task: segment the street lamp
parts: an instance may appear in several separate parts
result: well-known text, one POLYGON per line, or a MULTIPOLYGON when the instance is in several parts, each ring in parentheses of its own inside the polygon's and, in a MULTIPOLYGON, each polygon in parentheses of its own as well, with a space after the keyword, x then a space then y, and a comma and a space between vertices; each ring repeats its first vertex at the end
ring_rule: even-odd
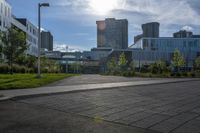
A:
POLYGON ((40 61, 40 54, 41 50, 40 52, 41 46, 41 17, 40 8, 43 7, 48 7, 51 5, 48 3, 39 3, 38 6, 38 73, 37 77, 40 78, 41 77, 41 73, 40 64, 41 66, 40 61))

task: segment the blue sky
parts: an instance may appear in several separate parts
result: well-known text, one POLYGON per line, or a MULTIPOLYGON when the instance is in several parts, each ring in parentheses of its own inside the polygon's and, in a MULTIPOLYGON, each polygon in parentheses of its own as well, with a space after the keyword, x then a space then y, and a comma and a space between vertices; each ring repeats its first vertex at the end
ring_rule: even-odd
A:
POLYGON ((96 20, 100 20, 107 17, 124 18, 128 19, 129 23, 129 45, 132 44, 134 36, 141 33, 141 24, 148 22, 155 21, 162 23, 160 29, 161 36, 172 36, 172 33, 177 31, 183 28, 183 27, 192 30, 196 34, 200 34, 200 0, 7 0, 12 6, 12 13, 17 17, 24 17, 29 19, 33 24, 37 25, 37 4, 40 2, 49 2, 52 7, 42 9, 42 27, 47 30, 51 31, 54 36, 54 43, 57 48, 61 48, 67 45, 70 49, 85 50, 89 50, 94 47, 96 47, 96 20))

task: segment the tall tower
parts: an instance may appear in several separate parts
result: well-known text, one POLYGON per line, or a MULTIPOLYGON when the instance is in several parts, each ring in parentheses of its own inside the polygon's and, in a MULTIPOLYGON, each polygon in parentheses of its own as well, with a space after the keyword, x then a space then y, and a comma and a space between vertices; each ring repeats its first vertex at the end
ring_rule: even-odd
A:
POLYGON ((143 35, 143 37, 145 37, 158 38, 159 36, 159 28, 160 24, 157 22, 150 22, 152 23, 147 23, 142 25, 143 35))
POLYGON ((100 21, 98 21, 96 22, 97 26, 97 47, 100 48, 105 48, 120 49, 124 49, 128 48, 128 20, 126 19, 122 19, 118 20, 114 18, 107 18, 107 19, 100 21))
POLYGON ((53 51, 53 34, 52 36, 51 32, 47 31, 42 31, 41 34, 41 48, 47 49, 49 51, 53 51))

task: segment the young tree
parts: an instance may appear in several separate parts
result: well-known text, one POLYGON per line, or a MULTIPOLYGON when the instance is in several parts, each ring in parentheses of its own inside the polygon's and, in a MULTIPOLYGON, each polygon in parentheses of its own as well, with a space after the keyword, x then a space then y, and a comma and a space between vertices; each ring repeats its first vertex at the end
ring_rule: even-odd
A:
POLYGON ((117 61, 114 57, 110 60, 109 61, 107 64, 108 71, 112 73, 116 70, 117 66, 117 61))
POLYGON ((3 44, 0 37, 0 56, 2 53, 3 48, 3 44))
POLYGON ((183 56, 182 56, 180 51, 177 49, 174 51, 173 59, 172 62, 173 62, 173 66, 179 71, 180 67, 185 65, 185 60, 183 56))
POLYGON ((124 51, 121 55, 120 53, 119 62, 118 63, 120 68, 122 71, 125 70, 127 63, 128 62, 124 53, 124 51))
POLYGON ((195 68, 198 70, 200 70, 200 55, 195 61, 195 68))
POLYGON ((61 71, 60 66, 55 60, 52 60, 45 57, 42 57, 41 60, 41 68, 42 72, 47 73, 59 73, 61 71))
POLYGON ((1 59, 3 49, 2 36, 2 32, 0 32, 0 61, 1 59))
POLYGON ((79 73, 81 70, 81 64, 77 62, 76 62, 71 65, 71 66, 74 72, 75 73, 79 73))
POLYGON ((133 60, 129 65, 129 67, 131 71, 135 71, 135 65, 133 60))
POLYGON ((13 71, 13 63, 16 58, 20 56, 18 55, 24 54, 24 53, 27 48, 26 42, 26 38, 24 33, 16 30, 17 29, 11 28, 7 30, 8 31, 3 32, 2 36, 3 50, 2 48, 3 54, 4 54, 9 66, 10 66, 10 72, 12 75, 13 71))

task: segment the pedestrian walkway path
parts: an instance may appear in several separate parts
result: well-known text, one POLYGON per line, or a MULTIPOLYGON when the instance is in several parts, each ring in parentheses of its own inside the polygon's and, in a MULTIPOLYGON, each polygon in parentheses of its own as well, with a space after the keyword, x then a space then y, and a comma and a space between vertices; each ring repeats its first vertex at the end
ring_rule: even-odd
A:
POLYGON ((135 81, 124 82, 110 83, 105 83, 89 84, 71 85, 55 86, 51 86, 36 88, 28 89, 10 90, 6 90, 0 91, 0 95, 3 95, 3 97, 0 97, 0 100, 4 100, 12 98, 27 96, 43 95, 61 93, 73 92, 91 90, 100 89, 104 89, 120 87, 135 86, 143 85, 160 84, 172 83, 179 82, 184 82, 198 80, 200 79, 156 79, 154 80, 135 81))

